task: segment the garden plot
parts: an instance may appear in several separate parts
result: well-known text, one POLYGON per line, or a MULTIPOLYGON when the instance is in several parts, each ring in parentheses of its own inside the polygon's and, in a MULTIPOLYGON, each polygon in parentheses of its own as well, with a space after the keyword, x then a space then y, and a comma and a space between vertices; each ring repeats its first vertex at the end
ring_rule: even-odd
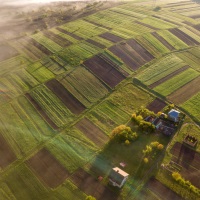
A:
POLYGON ((0 53, 1 51, 0 58, 0 62, 4 60, 9 59, 18 55, 19 54, 17 50, 11 46, 7 44, 1 44, 0 47, 0 53))
POLYGON ((97 178, 95 178, 82 169, 81 168, 75 172, 70 178, 70 179, 80 190, 84 191, 87 195, 91 195, 100 200, 117 200, 118 198, 118 197, 114 192, 110 190, 105 186, 98 181, 97 178), (87 186, 90 185, 90 187, 87 186))
POLYGON ((164 200, 174 199, 175 200, 182 200, 182 197, 180 196, 170 189, 154 178, 151 178, 149 182, 147 184, 147 188, 149 189, 159 197, 164 200))
POLYGON ((48 186, 52 188, 54 188, 58 186, 63 183, 68 176, 69 176, 69 172, 63 167, 47 149, 44 148, 38 152, 33 156, 26 161, 27 165, 29 166, 42 182, 43 182, 48 186))
POLYGON ((171 94, 167 97, 168 99, 176 104, 183 104, 183 103, 191 98, 199 92, 200 92, 200 77, 197 77, 187 84, 174 92, 174 93, 171 94))
POLYGON ((155 112, 153 113, 157 113, 161 111, 162 111, 162 110, 167 104, 163 101, 157 98, 155 99, 149 104, 148 103, 147 109, 150 109, 148 110, 155 112))
POLYGON ((87 42, 98 47, 103 49, 107 47, 102 44, 98 42, 91 39, 89 39, 85 41, 87 42))
POLYGON ((10 164, 16 160, 16 157, 13 151, 9 145, 9 144, 4 138, 1 133, 0 135, 0 156, 1 154, 0 165, 1 169, 4 169, 5 168, 10 164))
POLYGON ((112 88, 113 88, 123 80, 127 77, 123 74, 127 74, 128 73, 121 69, 120 68, 120 67, 106 57, 100 54, 84 62, 84 65, 90 70, 98 77, 102 80, 112 88))
POLYGON ((171 55, 164 57, 159 60, 154 64, 147 68, 147 69, 137 76, 137 80, 138 79, 146 85, 151 85, 155 83, 161 79, 166 77, 168 75, 180 69, 186 65, 186 64, 184 61, 172 54, 171 55))
POLYGON ((115 43, 119 42, 123 40, 124 39, 120 37, 108 32, 107 32, 105 33, 104 33, 100 35, 99 36, 114 43, 115 43))
POLYGON ((75 114, 79 114, 85 110, 85 106, 72 95, 62 84, 55 79, 51 79, 53 80, 48 81, 45 85, 64 103, 71 112, 75 114))
POLYGON ((94 103, 105 96, 108 92, 108 90, 106 86, 95 76, 86 69, 83 67, 77 67, 76 69, 71 72, 67 74, 63 74, 62 76, 58 77, 58 79, 69 91, 71 93, 82 103, 87 107, 94 103))
POLYGON ((158 86, 154 88, 155 91, 165 96, 169 95, 170 94, 176 90, 180 88, 188 83, 198 76, 199 76, 199 73, 196 71, 190 68, 168 80, 158 86))
POLYGON ((96 126, 96 125, 86 118, 83 118, 82 120, 78 122, 75 126, 77 128, 84 133, 86 137, 87 137, 98 146, 102 146, 109 140, 108 136, 106 136, 104 132, 96 126))

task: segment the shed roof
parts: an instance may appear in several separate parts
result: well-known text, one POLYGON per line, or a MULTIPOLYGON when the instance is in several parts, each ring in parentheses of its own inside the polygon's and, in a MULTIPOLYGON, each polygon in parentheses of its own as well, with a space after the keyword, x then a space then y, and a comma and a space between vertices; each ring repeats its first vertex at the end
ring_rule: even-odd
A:
POLYGON ((170 117, 177 118, 179 117, 180 112, 174 109, 171 109, 168 114, 170 117))
POLYGON ((129 174, 117 167, 116 167, 112 169, 109 176, 110 179, 120 185, 121 183, 124 179, 124 178, 128 176, 129 174))

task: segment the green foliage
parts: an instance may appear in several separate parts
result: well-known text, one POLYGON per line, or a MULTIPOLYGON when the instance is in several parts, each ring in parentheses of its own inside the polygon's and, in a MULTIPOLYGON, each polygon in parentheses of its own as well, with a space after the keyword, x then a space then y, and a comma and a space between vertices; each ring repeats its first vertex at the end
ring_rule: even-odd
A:
POLYGON ((88 196, 84 199, 87 200, 96 200, 96 198, 92 196, 88 196))
POLYGON ((161 10, 161 7, 159 6, 157 6, 152 10, 157 11, 161 10))
POLYGON ((123 142, 128 143, 126 142, 128 139, 128 142, 136 140, 138 136, 137 137, 137 133, 133 132, 132 132, 131 128, 126 126, 127 125, 121 125, 117 127, 112 131, 111 135, 111 139, 113 139, 123 142))
POLYGON ((148 158, 145 157, 143 160, 146 165, 149 161, 148 158))

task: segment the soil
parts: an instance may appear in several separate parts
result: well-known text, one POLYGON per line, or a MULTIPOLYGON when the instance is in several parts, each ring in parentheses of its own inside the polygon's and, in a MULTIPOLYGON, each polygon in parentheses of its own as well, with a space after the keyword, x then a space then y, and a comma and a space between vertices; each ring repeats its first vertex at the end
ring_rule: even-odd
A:
POLYGON ((104 33, 100 35, 99 36, 105 39, 115 43, 119 42, 123 40, 124 40, 124 39, 120 37, 115 35, 108 32, 107 32, 105 33, 104 33))
POLYGON ((191 37, 185 34, 185 35, 180 32, 179 29, 175 28, 173 29, 169 29, 169 31, 181 40, 186 44, 190 46, 194 46, 196 44, 191 40, 190 39, 191 37))
POLYGON ((152 88, 150 89, 154 88, 159 85, 168 80, 184 71, 189 68, 189 66, 185 66, 175 71, 168 75, 163 78, 162 78, 159 80, 150 85, 149 84, 149 88, 152 88))
POLYGON ((79 114, 85 110, 85 106, 72 95, 62 84, 55 79, 53 79, 49 81, 45 84, 53 93, 55 93, 57 97, 61 99, 61 100, 71 112, 78 115, 79 114))
POLYGON ((171 94, 167 97, 168 99, 176 104, 181 104, 188 100, 200 91, 200 86, 199 81, 200 83, 200 77, 198 77, 194 79, 187 84, 177 90, 171 94))
POLYGON ((112 88, 113 88, 119 83, 127 77, 124 75, 116 69, 114 63, 112 66, 112 61, 110 60, 107 58, 107 62, 106 60, 101 58, 101 57, 97 55, 90 59, 84 62, 84 65, 90 70, 98 77, 102 80, 112 88), (108 61, 109 60, 109 63, 108 61))
POLYGON ((105 133, 89 120, 87 118, 83 118, 82 120, 78 122, 75 126, 77 128, 84 133, 86 137, 87 137, 98 146, 102 146, 105 145, 105 144, 109 139, 107 135, 105 135, 105 133))
POLYGON ((127 41, 127 44, 133 48, 136 52, 138 52, 141 57, 147 62, 152 61, 150 60, 154 59, 154 56, 153 56, 143 47, 135 40, 133 39, 131 39, 127 41))
POLYGON ((85 41, 87 41, 87 42, 98 47, 103 49, 107 47, 93 40, 89 39, 85 41))
POLYGON ((33 97, 32 99, 32 96, 28 93, 25 94, 26 97, 31 103, 40 114, 45 120, 54 130, 58 129, 57 125, 53 122, 41 107, 33 97))
POLYGON ((154 178, 151 178, 147 184, 147 188, 150 190, 163 200, 182 200, 182 197, 181 197, 173 191, 154 178))
POLYGON ((97 177, 95 178, 88 173, 83 170, 84 169, 80 169, 76 171, 70 178, 75 185, 84 192, 88 195, 94 196, 96 199, 101 200, 118 200, 119 198, 116 194, 98 181, 97 177))
POLYGON ((5 168, 10 164, 16 160, 16 157, 14 153, 7 142, 2 135, 1 133, 0 136, 0 157, 1 157, 0 161, 0 165, 1 169, 4 169, 5 168))
POLYGON ((66 34, 72 37, 77 40, 83 40, 83 38, 81 38, 81 37, 67 31, 59 27, 56 28, 56 29, 61 32, 66 34))
POLYGON ((157 39, 166 47, 171 51, 175 50, 175 48, 170 44, 162 37, 156 32, 152 32, 154 33, 150 33, 157 39))
POLYGON ((157 98, 155 100, 150 103, 147 107, 148 110, 149 108, 149 110, 154 112, 157 113, 163 109, 167 104, 163 101, 157 98))
POLYGON ((38 152, 32 157, 28 160, 27 159, 26 163, 35 173, 41 181, 42 181, 48 186, 52 188, 55 188, 64 182, 66 178, 70 175, 68 171, 58 162, 55 158, 47 149, 44 148, 38 152))
POLYGON ((46 37, 50 39, 62 47, 66 47, 72 44, 73 43, 64 38, 58 35, 57 35, 50 31, 46 31, 42 33, 46 36, 46 37))

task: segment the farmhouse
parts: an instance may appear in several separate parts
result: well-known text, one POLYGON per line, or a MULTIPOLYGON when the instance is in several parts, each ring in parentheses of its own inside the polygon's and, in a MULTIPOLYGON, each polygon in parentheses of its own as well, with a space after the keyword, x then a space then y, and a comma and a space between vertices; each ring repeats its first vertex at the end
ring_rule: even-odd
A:
POLYGON ((168 118, 174 122, 178 122, 179 120, 179 118, 180 112, 174 109, 171 109, 168 114, 168 118))
POLYGON ((114 186, 116 186, 120 188, 123 186, 127 179, 129 175, 129 174, 125 172, 119 168, 117 167, 116 167, 112 169, 109 175, 109 183, 114 186))

